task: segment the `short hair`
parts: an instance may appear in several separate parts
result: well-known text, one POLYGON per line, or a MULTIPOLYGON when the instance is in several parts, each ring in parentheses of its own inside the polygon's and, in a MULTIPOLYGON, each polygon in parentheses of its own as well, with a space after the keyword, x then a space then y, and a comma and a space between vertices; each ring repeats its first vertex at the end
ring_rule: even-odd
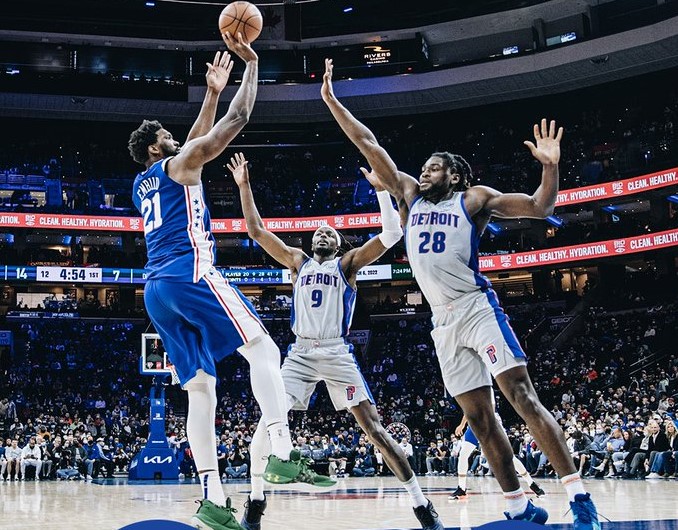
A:
POLYGON ((459 186, 465 189, 470 187, 472 178, 473 178, 471 166, 461 155, 451 153, 446 151, 447 152, 436 152, 431 155, 431 157, 439 157, 443 159, 445 168, 451 168, 454 173, 458 173, 461 177, 458 185, 455 185, 455 189, 459 186))
POLYGON ((145 165, 148 160, 148 147, 157 142, 157 132, 163 128, 161 123, 156 120, 144 120, 137 130, 131 133, 128 143, 128 147, 130 154, 134 161, 140 164, 145 165))

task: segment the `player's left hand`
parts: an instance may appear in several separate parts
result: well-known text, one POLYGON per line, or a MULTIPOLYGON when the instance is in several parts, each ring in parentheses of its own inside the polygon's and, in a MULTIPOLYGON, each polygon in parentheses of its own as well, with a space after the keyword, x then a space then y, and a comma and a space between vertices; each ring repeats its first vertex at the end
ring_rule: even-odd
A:
POLYGON ((547 121, 545 118, 541 120, 541 125, 535 124, 533 128, 534 136, 536 144, 530 141, 525 141, 524 144, 528 147, 535 158, 544 165, 554 165, 558 164, 560 157, 560 143, 563 133, 563 127, 558 128, 556 133, 556 121, 551 119, 550 124, 547 129, 547 121))
POLYGON ((214 58, 213 63, 206 63, 207 67, 206 79, 208 88, 218 93, 220 93, 225 87, 227 83, 233 66, 230 53, 217 51, 214 58))
POLYGON ((243 154, 244 153, 236 153, 231 159, 227 166, 227 167, 231 172, 235 181, 238 186, 249 182, 248 163, 243 154))
POLYGON ((321 93, 322 99, 326 101, 331 98, 334 97, 332 81, 333 67, 333 63, 332 59, 325 58, 325 72, 323 76, 323 83, 321 89, 321 93))
POLYGON ((376 192, 385 191, 385 187, 383 186, 379 177, 374 171, 375 170, 369 171, 365 167, 360 167, 360 170, 366 178, 374 188, 376 192))

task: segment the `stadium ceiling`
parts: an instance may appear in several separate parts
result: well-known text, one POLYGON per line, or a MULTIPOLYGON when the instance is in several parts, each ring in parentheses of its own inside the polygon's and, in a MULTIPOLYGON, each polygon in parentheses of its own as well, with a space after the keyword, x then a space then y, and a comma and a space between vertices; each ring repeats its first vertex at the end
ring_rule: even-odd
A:
MULTIPOLYGON (((87 2, 80 0, 25 0, 19 1, 3 2, 0 30, 88 33, 99 35, 144 37, 182 40, 219 38, 216 23, 219 13, 228 2, 213 0, 95 0, 87 2)), ((418 27, 548 3, 547 0, 420 0, 416 2, 384 0, 297 0, 292 2, 281 0, 252 1, 260 8, 280 6, 287 10, 285 16, 298 22, 302 38, 315 38, 375 31, 384 31, 418 27)))

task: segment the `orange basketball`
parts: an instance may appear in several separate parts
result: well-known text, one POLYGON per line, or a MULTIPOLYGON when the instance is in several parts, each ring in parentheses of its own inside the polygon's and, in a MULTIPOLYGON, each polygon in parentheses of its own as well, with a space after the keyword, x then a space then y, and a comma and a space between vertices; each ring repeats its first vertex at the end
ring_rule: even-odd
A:
POLYGON ((247 43, 251 43, 260 35, 263 25, 263 18, 261 12, 255 5, 245 1, 236 1, 227 5, 220 14, 219 21, 219 29, 225 41, 225 32, 229 32, 233 38, 237 40, 238 36, 238 32, 242 33, 243 38, 247 43))

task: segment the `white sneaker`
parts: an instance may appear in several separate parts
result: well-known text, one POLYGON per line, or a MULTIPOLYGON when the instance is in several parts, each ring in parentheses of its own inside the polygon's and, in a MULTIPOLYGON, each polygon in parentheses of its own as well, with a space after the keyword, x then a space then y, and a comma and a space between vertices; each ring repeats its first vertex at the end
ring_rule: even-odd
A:
POLYGON ((89 481, 93 480, 93 477, 90 475, 86 475, 86 476, 85 480, 89 480, 89 481))
POLYGON ((651 473, 644 478, 648 479, 658 479, 663 478, 657 473, 653 473, 655 472, 651 473))
POLYGON ((600 465, 592 467, 592 469, 594 469, 598 471, 603 471, 604 469, 604 464, 601 463, 600 465))
POLYGON ((616 475, 613 473, 609 473, 603 478, 614 478, 616 475))

